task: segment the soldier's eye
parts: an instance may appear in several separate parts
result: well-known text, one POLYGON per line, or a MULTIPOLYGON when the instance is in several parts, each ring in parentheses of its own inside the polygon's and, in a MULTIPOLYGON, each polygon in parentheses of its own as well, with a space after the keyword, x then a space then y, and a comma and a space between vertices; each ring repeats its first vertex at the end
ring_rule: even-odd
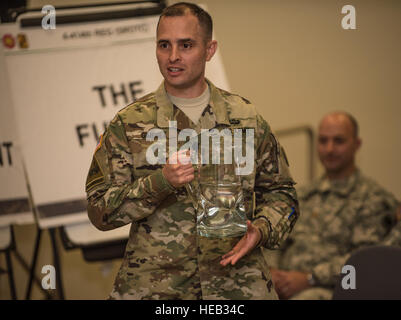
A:
POLYGON ((164 49, 168 48, 168 43, 164 42, 160 43, 159 44, 159 48, 164 49))
POLYGON ((183 44, 183 48, 186 49, 188 49, 192 47, 192 43, 188 42, 186 42, 183 44))
POLYGON ((345 143, 345 139, 343 138, 335 138, 334 141, 336 144, 341 144, 345 143))

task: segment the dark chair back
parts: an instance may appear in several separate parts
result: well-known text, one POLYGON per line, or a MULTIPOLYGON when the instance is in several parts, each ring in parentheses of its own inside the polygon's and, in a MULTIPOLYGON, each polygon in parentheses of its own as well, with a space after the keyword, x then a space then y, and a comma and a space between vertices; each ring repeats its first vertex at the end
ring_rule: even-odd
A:
POLYGON ((334 300, 365 300, 370 299, 401 300, 401 248, 397 247, 383 246, 375 246, 361 249, 352 254, 345 264, 355 268, 355 289, 343 289, 342 282, 350 284, 349 280, 352 272, 348 270, 346 274, 341 274, 340 278, 336 285, 333 296, 334 300))

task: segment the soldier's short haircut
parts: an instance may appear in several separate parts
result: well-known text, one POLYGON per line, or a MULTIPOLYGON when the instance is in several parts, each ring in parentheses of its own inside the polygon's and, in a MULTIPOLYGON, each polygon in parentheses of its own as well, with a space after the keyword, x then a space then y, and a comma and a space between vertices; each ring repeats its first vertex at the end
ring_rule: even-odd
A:
POLYGON ((343 111, 335 112, 335 113, 340 114, 346 117, 350 121, 353 131, 355 139, 356 138, 358 138, 359 134, 359 126, 357 121, 354 116, 353 117, 350 113, 343 111))
POLYGON ((346 117, 350 122, 353 130, 354 136, 356 138, 360 137, 359 136, 359 126, 357 121, 354 116, 353 117, 350 113, 343 111, 336 111, 329 114, 332 115, 342 115, 346 117))
POLYGON ((162 17, 172 17, 183 16, 187 14, 191 14, 195 16, 198 20, 200 26, 204 32, 204 38, 206 42, 212 39, 213 27, 213 23, 210 14, 197 5, 192 3, 184 2, 179 2, 165 8, 160 15, 157 27, 158 28, 160 21, 162 17))
POLYGON ((346 115, 350 121, 353 127, 354 132, 354 136, 356 139, 359 135, 359 126, 357 121, 354 116, 353 116, 350 114, 346 112, 344 112, 344 115, 346 115))

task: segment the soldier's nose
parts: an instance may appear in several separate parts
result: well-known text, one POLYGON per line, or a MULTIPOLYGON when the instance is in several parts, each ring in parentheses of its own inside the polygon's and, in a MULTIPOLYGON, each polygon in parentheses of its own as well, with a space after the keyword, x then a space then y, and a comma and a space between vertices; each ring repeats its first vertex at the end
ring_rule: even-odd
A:
POLYGON ((170 52, 170 54, 169 59, 171 63, 173 63, 179 61, 180 59, 179 53, 177 48, 173 47, 170 52))

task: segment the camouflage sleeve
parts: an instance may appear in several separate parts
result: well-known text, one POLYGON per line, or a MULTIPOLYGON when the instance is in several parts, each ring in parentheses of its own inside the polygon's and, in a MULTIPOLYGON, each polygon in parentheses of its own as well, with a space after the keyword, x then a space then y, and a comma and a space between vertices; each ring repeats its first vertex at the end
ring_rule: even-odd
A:
POLYGON ((390 232, 385 238, 381 244, 383 245, 392 246, 396 246, 401 247, 401 206, 399 203, 393 218, 394 224, 390 232))
POLYGON ((153 174, 138 178, 134 178, 133 169, 133 156, 129 147, 122 122, 118 114, 111 122, 101 139, 93 157, 86 183, 86 189, 88 204, 87 210, 90 221, 100 230, 110 230, 144 218, 152 214, 162 201, 169 195, 174 192, 174 188, 170 185, 163 175, 161 169, 156 169, 153 174))
POLYGON ((296 191, 294 187, 294 182, 289 172, 288 163, 284 150, 279 144, 266 122, 262 117, 258 115, 258 121, 256 137, 257 148, 256 149, 256 160, 255 195, 256 203, 253 224, 261 229, 262 237, 260 245, 270 249, 278 249, 285 239, 287 238, 299 216, 299 211, 296 191))
POLYGON ((395 216, 398 201, 389 194, 379 191, 372 191, 367 194, 362 207, 355 213, 356 219, 350 227, 352 230, 352 238, 349 248, 343 248, 344 254, 334 255, 329 259, 318 264, 312 269, 312 273, 318 284, 325 286, 334 286, 341 271, 346 262, 353 252, 363 247, 382 244, 384 238, 390 231, 393 226, 389 224, 387 220, 389 216, 395 216))
POLYGON ((393 246, 401 247, 401 221, 398 221, 398 222, 392 229, 389 235, 387 236, 386 237, 380 245, 393 246))

